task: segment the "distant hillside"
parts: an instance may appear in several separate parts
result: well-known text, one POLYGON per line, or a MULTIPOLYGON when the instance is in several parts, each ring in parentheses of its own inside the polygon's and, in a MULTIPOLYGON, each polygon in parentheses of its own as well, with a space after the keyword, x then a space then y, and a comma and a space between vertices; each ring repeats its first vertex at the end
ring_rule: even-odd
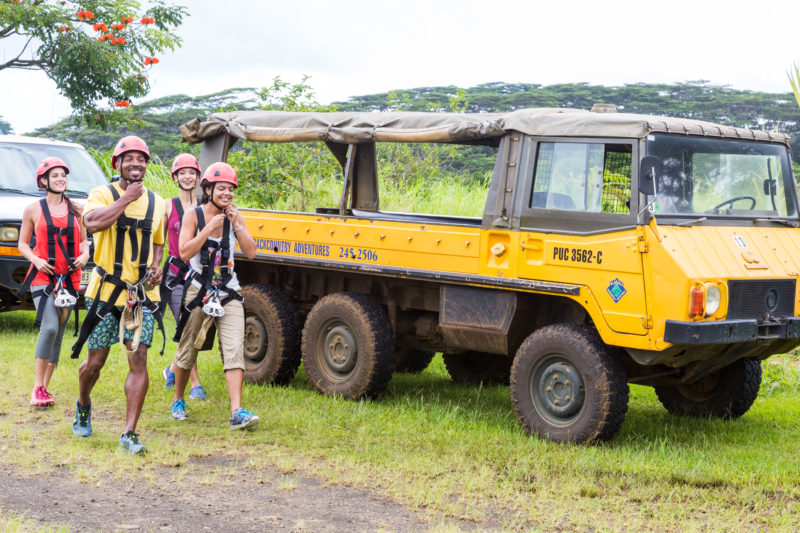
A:
MULTIPOLYGON (((488 83, 464 89, 467 112, 487 112, 506 111, 530 107, 562 107, 590 109, 594 103, 603 102, 616 104, 620 111, 700 119, 733 126, 780 131, 791 134, 794 159, 800 162, 800 111, 791 93, 778 94, 739 90, 699 81, 675 84, 633 84, 611 87, 579 83, 542 86, 537 84, 488 83)), ((256 89, 236 88, 214 94, 196 97, 177 95, 151 100, 138 105, 134 108, 136 129, 121 128, 113 132, 98 132, 67 119, 49 127, 36 130, 34 134, 78 142, 102 150, 109 150, 120 136, 134 132, 147 140, 152 150, 166 160, 191 147, 182 143, 177 126, 194 118, 204 118, 214 110, 251 109, 257 106, 256 89)), ((353 97, 343 102, 335 102, 340 110, 361 111, 380 111, 390 109, 417 110, 449 110, 451 98, 456 97, 459 89, 454 86, 442 87, 426 87, 353 97)))

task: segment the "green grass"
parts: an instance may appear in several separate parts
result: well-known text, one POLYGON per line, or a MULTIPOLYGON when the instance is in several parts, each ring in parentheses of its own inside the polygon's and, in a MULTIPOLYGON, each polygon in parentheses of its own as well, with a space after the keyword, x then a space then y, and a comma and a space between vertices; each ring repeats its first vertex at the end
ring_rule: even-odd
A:
POLYGON ((67 526, 55 525, 40 525, 36 520, 5 511, 0 506, 0 532, 7 533, 30 533, 34 532, 41 533, 65 533, 71 529, 67 526))
POLYGON ((669 416, 649 388, 633 386, 627 420, 614 442, 597 446, 561 445, 524 436, 514 417, 506 387, 463 387, 451 384, 439 356, 421 376, 395 375, 385 395, 376 400, 356 402, 321 396, 312 390, 301 373, 289 387, 245 386, 244 405, 262 417, 262 424, 252 433, 231 433, 227 427, 227 397, 218 352, 201 353, 200 373, 211 399, 202 403, 190 401, 190 420, 176 424, 168 414, 171 394, 164 390, 160 372, 174 353, 175 345, 169 341, 165 358, 150 350, 151 386, 138 430, 152 452, 144 459, 123 458, 116 449, 124 411, 123 381, 128 367, 115 347, 93 395, 95 436, 87 440, 72 437, 70 426, 77 389, 77 362, 65 355, 50 387, 58 401, 56 408, 32 412, 27 403, 34 373, 30 354, 36 335, 30 311, 0 314, 4 345, 0 371, 0 460, 34 472, 49 472, 64 466, 79 479, 96 485, 109 475, 123 480, 132 475, 155 487, 161 486, 164 467, 178 479, 197 469, 196 457, 231 458, 204 472, 201 483, 221 484, 235 467, 248 467, 258 472, 275 465, 282 474, 281 489, 292 490, 296 474, 314 475, 329 483, 368 489, 401 502, 436 521, 448 516, 504 528, 539 528, 543 530, 794 531, 800 516, 800 406, 797 370, 789 358, 775 366, 765 362, 764 392, 745 416, 736 421, 700 420, 669 416))

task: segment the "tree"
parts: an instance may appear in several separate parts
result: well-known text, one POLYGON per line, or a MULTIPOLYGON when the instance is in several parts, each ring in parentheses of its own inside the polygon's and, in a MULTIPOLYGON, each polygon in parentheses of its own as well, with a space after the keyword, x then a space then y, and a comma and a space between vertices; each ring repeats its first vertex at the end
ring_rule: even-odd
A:
POLYGON ((0 115, 0 134, 9 134, 13 133, 13 128, 12 128, 11 124, 6 121, 0 115))
POLYGON ((148 69, 159 61, 156 55, 160 52, 174 49, 182 41, 171 31, 180 25, 187 12, 184 7, 168 4, 161 0, 153 0, 150 8, 142 12, 139 0, 0 0, 0 40, 6 53, 0 64, 0 71, 7 69, 41 70, 55 82, 60 91, 70 102, 75 113, 81 115, 89 124, 103 126, 121 119, 114 111, 128 107, 133 99, 146 95, 151 89, 146 75, 148 69))
POLYGON ((793 72, 791 69, 787 74, 789 78, 795 98, 800 107, 800 67, 796 62, 793 66, 793 72))

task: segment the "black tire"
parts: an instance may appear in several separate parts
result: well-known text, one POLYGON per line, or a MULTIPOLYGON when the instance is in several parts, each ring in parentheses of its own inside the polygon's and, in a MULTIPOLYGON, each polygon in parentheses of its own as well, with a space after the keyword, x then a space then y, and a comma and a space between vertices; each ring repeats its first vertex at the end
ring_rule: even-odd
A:
POLYGON ((698 417, 709 417, 731 419, 740 417, 750 409, 758 394, 762 377, 761 361, 750 359, 740 359, 716 372, 692 384, 672 386, 656 386, 655 391, 661 403, 671 414, 698 417))
POLYGON ((589 443, 610 440, 620 429, 627 411, 629 390, 624 369, 593 329, 569 324, 554 324, 543 327, 529 336, 518 349, 511 371, 510 393, 517 419, 527 433, 560 442, 589 443))
POLYGON ((321 298, 309 312, 302 335, 302 358, 306 374, 313 387, 322 394, 339 395, 351 399, 376 396, 385 390, 391 378, 394 367, 394 343, 391 326, 386 312, 370 295, 352 293, 335 293, 321 298))
POLYGON ((244 351, 245 367, 244 378, 248 383, 284 385, 291 381, 295 375, 300 363, 300 325, 293 305, 289 298, 273 286, 252 284, 244 286, 242 292, 245 314, 244 351))
POLYGON ((426 369, 435 355, 434 352, 419 350, 407 347, 399 348, 395 347, 395 372, 401 372, 417 374, 420 373, 426 369))
POLYGON ((443 353, 443 360, 453 382, 462 384, 477 385, 483 383, 484 385, 509 384, 512 360, 508 357, 502 355, 473 351, 463 353, 453 354, 443 353))

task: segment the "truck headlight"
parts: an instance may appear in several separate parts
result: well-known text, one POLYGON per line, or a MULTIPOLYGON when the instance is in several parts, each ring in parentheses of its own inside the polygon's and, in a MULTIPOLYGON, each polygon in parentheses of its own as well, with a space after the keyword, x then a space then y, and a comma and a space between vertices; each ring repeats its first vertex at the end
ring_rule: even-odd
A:
POLYGON ((719 309, 722 297, 720 288, 715 283, 706 283, 705 286, 706 290, 705 305, 705 315, 708 316, 714 315, 719 309))
POLYGON ((0 241, 5 242, 17 242, 19 238, 19 228, 12 226, 2 226, 0 229, 0 241))

